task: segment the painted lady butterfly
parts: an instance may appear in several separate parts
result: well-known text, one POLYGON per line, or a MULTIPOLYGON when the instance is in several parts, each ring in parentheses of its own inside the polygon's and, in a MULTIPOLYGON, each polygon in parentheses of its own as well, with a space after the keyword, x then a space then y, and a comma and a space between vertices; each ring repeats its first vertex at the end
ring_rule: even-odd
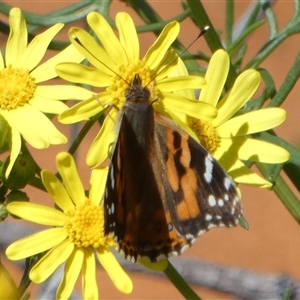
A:
POLYGON ((194 242, 196 238, 212 228, 225 226, 230 227, 237 225, 242 215, 242 209, 239 196, 233 181, 213 157, 197 142, 169 118, 154 111, 150 98, 150 92, 148 88, 142 86, 140 76, 136 75, 126 92, 126 101, 122 109, 119 113, 120 121, 119 135, 112 156, 104 199, 105 219, 105 233, 114 235, 119 246, 119 250, 128 258, 136 262, 137 257, 148 257, 152 262, 172 254, 179 255, 194 242))

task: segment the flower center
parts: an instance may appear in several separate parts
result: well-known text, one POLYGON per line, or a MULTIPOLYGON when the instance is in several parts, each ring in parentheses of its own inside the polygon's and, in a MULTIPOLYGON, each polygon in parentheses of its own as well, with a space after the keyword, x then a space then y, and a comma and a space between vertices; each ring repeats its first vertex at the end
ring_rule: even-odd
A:
POLYGON ((124 96, 129 84, 133 81, 134 76, 138 74, 140 77, 142 82, 142 86, 149 85, 148 87, 151 93, 151 98, 157 98, 158 90, 155 85, 149 84, 151 82, 151 70, 147 67, 146 67, 144 62, 140 61, 138 63, 134 64, 119 66, 118 75, 112 76, 112 83, 107 89, 111 94, 115 105, 122 106, 126 100, 124 96))
POLYGON ((220 138, 215 128, 210 121, 201 121, 201 120, 190 117, 189 116, 188 123, 190 127, 196 134, 200 141, 201 145, 205 148, 212 154, 214 154, 220 144, 220 138))
POLYGON ((35 81, 30 75, 28 70, 24 70, 21 68, 13 68, 9 65, 8 67, 0 71, 0 109, 5 110, 11 110, 23 106, 31 100, 34 94, 36 87, 35 81))
POLYGON ((91 200, 86 198, 84 204, 75 208, 77 209, 69 214, 69 221, 65 225, 69 236, 69 240, 74 243, 78 247, 82 247, 86 248, 90 246, 94 248, 103 247, 114 247, 115 243, 112 236, 104 236, 104 230, 103 226, 104 222, 104 214, 103 207, 98 205, 94 205, 91 200))

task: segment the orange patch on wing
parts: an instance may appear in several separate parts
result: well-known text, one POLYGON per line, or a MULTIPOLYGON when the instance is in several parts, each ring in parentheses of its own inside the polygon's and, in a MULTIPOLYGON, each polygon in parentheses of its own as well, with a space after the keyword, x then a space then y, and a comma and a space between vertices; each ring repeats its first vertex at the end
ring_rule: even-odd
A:
POLYGON ((182 138, 181 140, 181 144, 182 154, 180 158, 180 161, 182 165, 186 168, 189 168, 190 166, 191 158, 191 154, 190 149, 188 144, 188 140, 182 138))
POLYGON ((188 169, 186 174, 181 178, 181 187, 183 192, 184 198, 176 207, 177 213, 181 220, 184 220, 196 218, 200 213, 200 209, 197 198, 196 194, 198 187, 197 182, 197 178, 195 173, 192 169, 188 169))
POLYGON ((171 187, 174 192, 177 192, 179 188, 179 180, 180 180, 178 176, 177 170, 175 165, 174 158, 172 155, 168 155, 168 158, 166 162, 166 168, 168 181, 171 187))

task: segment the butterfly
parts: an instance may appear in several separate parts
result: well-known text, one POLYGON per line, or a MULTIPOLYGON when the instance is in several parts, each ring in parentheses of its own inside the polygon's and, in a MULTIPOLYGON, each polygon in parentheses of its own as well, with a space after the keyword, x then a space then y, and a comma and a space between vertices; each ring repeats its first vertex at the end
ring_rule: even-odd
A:
POLYGON ((148 87, 143 87, 140 76, 136 74, 125 93, 126 102, 119 113, 119 134, 112 153, 104 197, 105 224, 104 226, 105 234, 115 236, 119 251, 124 253, 126 258, 135 261, 140 257, 146 257, 152 262, 171 255, 179 255, 186 249, 192 245, 195 239, 213 227, 231 227, 237 225, 242 215, 242 205, 234 182, 207 150, 203 147, 174 122, 166 116, 155 111, 150 98, 150 91, 148 87))

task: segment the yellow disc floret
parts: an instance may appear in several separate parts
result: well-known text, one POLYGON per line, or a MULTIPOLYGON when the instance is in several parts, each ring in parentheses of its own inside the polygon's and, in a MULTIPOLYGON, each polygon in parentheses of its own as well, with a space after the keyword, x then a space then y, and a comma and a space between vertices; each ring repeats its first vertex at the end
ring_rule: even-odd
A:
POLYGON ((75 211, 69 213, 69 218, 67 224, 65 224, 65 228, 67 229, 70 241, 71 241, 78 247, 82 247, 86 248, 90 246, 94 248, 105 247, 105 246, 109 247, 114 246, 114 241, 112 237, 104 236, 104 231, 103 227, 104 221, 104 214, 103 207, 98 205, 94 205, 91 200, 86 198, 83 205, 77 206, 75 211))
POLYGON ((128 87, 131 83, 135 75, 139 75, 142 81, 142 86, 145 86, 149 84, 148 88, 149 88, 151 95, 151 99, 156 98, 158 93, 157 89, 155 85, 151 84, 151 70, 147 67, 143 61, 139 61, 138 63, 134 64, 119 66, 119 68, 115 75, 112 76, 112 80, 110 86, 106 89, 111 93, 114 104, 121 107, 124 103, 125 99, 124 95, 128 87))
POLYGON ((190 127, 196 134, 200 141, 201 145, 207 149, 211 154, 214 154, 220 144, 220 140, 221 140, 216 130, 216 129, 211 122, 207 121, 202 121, 198 119, 192 118, 191 117, 188 119, 188 123, 190 127))
POLYGON ((21 68, 13 68, 10 66, 0 71, 0 108, 3 110, 10 110, 18 108, 23 106, 30 101, 33 97, 36 87, 35 80, 30 76, 29 71, 21 68))

